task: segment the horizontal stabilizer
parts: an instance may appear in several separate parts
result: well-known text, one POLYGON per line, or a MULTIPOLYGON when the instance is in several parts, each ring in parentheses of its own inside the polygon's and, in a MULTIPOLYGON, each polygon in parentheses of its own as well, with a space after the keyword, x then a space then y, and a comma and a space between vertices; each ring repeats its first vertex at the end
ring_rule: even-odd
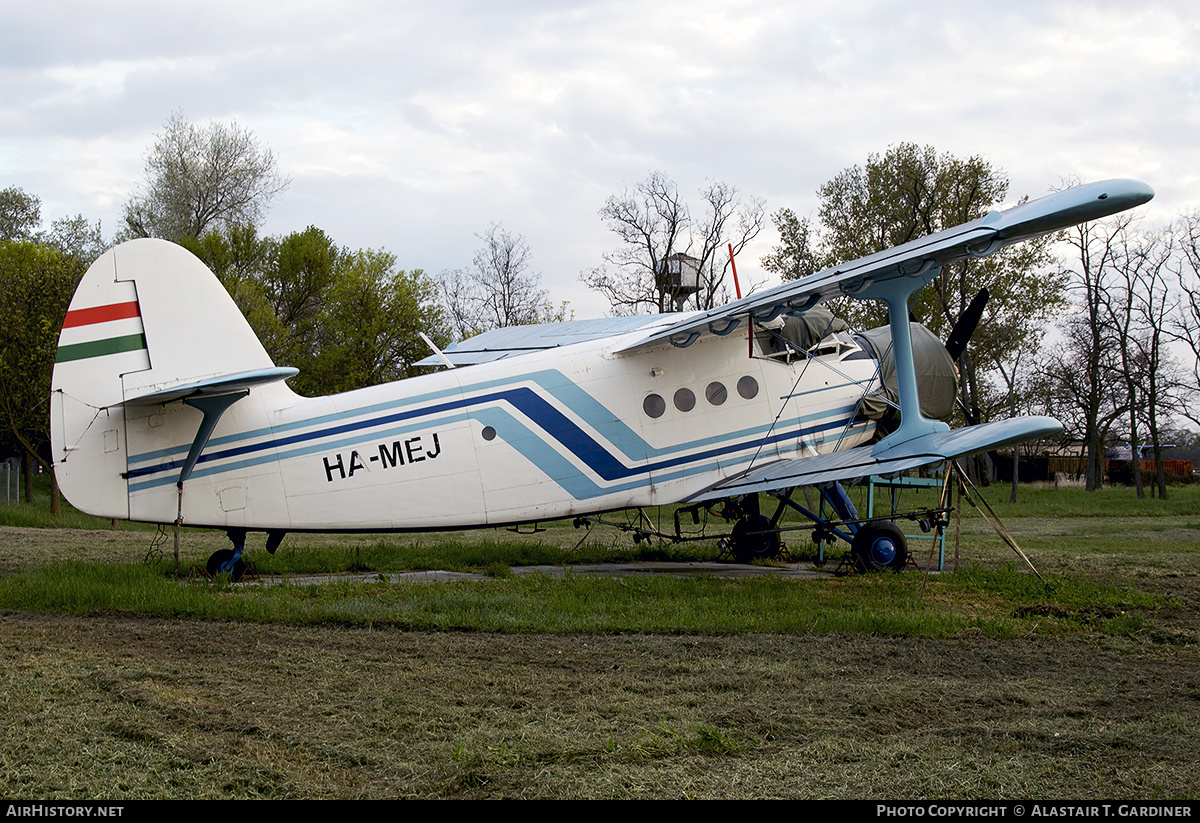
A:
POLYGON ((167 388, 130 397, 125 400, 125 405, 141 406, 158 404, 186 398, 221 395, 234 393, 270 383, 286 380, 298 374, 298 369, 289 367, 273 367, 273 368, 222 375, 198 381, 191 381, 167 388))
POLYGON ((713 500, 738 495, 851 480, 875 474, 893 474, 1021 442, 1058 436, 1062 431, 1062 425, 1050 417, 1020 417, 948 431, 926 434, 890 448, 885 457, 877 457, 871 445, 825 455, 788 459, 750 470, 739 476, 725 480, 691 499, 687 502, 713 500))

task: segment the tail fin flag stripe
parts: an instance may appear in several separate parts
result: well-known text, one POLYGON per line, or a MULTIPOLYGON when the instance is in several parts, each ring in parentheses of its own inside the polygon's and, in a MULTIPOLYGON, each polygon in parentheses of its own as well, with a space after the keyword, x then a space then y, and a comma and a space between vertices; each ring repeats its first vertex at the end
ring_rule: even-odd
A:
POLYGON ((134 334, 108 338, 90 342, 60 346, 57 351, 55 363, 61 363, 132 351, 146 350, 147 346, 144 333, 134 334))
POLYGON ((65 319, 55 362, 61 363, 147 349, 139 303, 136 299, 68 311, 65 319))
POLYGON ((69 311, 63 324, 63 328, 68 328, 92 325, 116 320, 132 318, 141 316, 137 300, 69 311))

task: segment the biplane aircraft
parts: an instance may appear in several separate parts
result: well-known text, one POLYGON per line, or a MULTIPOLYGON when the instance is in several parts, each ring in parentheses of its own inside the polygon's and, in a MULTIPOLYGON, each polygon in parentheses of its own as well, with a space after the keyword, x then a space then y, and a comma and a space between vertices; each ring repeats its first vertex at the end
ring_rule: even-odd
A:
MULTIPOLYGON (((801 486, 838 490, 842 481, 903 471, 1022 441, 1057 435, 1062 426, 1050 417, 1021 417, 952 430, 922 403, 931 399, 916 365, 923 328, 909 322, 908 301, 947 264, 1135 207, 1152 199, 1153 189, 1137 181, 1117 180, 1078 186, 707 311, 549 324, 487 333, 437 353, 434 361, 454 368, 328 397, 299 397, 284 382, 298 371, 275 365, 215 276, 189 252, 164 240, 133 240, 107 251, 89 268, 72 299, 59 342, 52 386, 52 447, 58 481, 69 501, 86 512, 107 517, 224 529, 234 545, 211 556, 208 569, 241 575, 246 532, 266 531, 269 552, 291 531, 441 530, 531 523, 664 504, 728 501, 738 513, 730 540, 743 559, 777 546, 776 520, 758 512, 758 492, 782 496, 801 486), (827 327, 801 345, 782 333, 829 297, 883 300, 888 309, 887 344, 827 327), (894 363, 894 401, 882 404, 881 367, 894 363)), ((857 521, 847 498, 831 497, 854 554, 878 569, 904 563, 903 537, 892 524, 857 521)))

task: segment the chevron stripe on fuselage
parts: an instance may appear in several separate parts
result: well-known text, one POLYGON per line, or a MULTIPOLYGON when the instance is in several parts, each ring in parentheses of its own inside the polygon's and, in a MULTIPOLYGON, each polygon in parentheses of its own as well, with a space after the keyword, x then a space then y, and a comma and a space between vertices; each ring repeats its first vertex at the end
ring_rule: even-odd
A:
MULTIPOLYGON (((430 375, 328 398, 301 399, 258 418, 259 426, 245 426, 254 416, 235 404, 229 425, 219 427, 189 479, 186 502, 207 497, 195 487, 207 485, 220 503, 212 512, 194 511, 188 521, 227 526, 231 510, 221 488, 242 478, 276 474, 286 488, 283 512, 269 494, 247 494, 254 524, 296 528, 328 528, 330 501, 341 499, 337 527, 390 528, 465 525, 560 516, 612 506, 649 505, 665 486, 701 489, 736 470, 793 453, 801 446, 824 452, 845 436, 862 386, 822 369, 807 398, 784 405, 804 367, 748 359, 744 342, 713 339, 690 350, 670 349, 617 357, 604 356, 612 340, 430 375), (449 475, 460 479, 442 490, 463 499, 437 513, 407 503, 406 486, 417 488, 449 475), (642 410, 644 398, 655 389, 667 396, 668 414, 653 420, 642 410), (672 407, 670 394, 683 388, 700 395, 693 414, 672 407), (705 385, 719 382, 730 389, 718 405, 705 400, 705 385), (743 397, 731 389, 746 376, 762 386, 754 397, 743 397), (393 485, 395 494, 371 497, 366 488, 393 485)), ((189 443, 181 438, 171 447, 138 449, 142 439, 131 431, 127 479, 133 509, 138 499, 171 496, 189 443)), ((855 427, 844 447, 860 442, 867 427, 855 427)))

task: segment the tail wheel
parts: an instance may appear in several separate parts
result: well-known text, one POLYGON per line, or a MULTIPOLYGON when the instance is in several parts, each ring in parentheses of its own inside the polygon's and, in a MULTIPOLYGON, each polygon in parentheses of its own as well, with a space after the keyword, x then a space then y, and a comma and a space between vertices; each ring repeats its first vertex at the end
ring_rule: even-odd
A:
POLYGON ((731 536, 731 548, 737 562, 749 563, 756 559, 767 559, 776 557, 780 550, 780 540, 778 531, 772 528, 770 519, 763 515, 749 515, 741 519, 734 525, 731 536))
POLYGON ((220 574, 228 574, 233 582, 239 581, 245 572, 246 562, 240 559, 233 565, 232 571, 223 571, 222 567, 234 558, 234 551, 226 549, 214 552, 209 558, 206 565, 206 569, 209 575, 214 578, 220 574))
POLYGON ((857 566, 868 571, 890 569, 897 572, 901 571, 907 563, 908 555, 905 537, 897 526, 890 522, 864 524, 858 531, 851 544, 851 553, 857 566))

